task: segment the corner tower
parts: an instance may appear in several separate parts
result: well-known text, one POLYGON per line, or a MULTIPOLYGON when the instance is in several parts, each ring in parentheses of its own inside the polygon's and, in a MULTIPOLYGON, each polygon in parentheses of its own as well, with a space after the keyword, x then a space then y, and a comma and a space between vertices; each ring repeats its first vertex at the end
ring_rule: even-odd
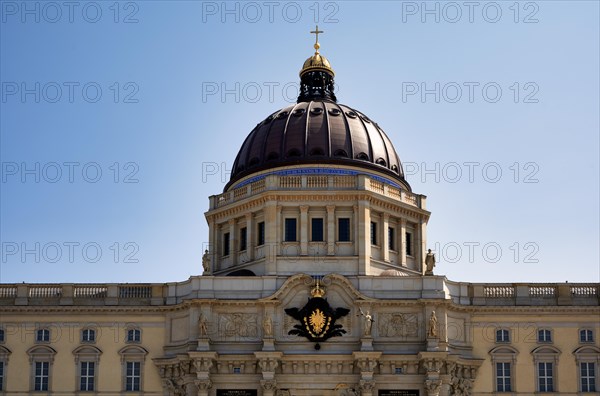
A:
POLYGON ((338 103, 334 91, 334 71, 329 61, 320 52, 317 28, 314 54, 305 61, 300 72, 300 92, 297 103, 272 113, 253 129, 242 144, 234 163, 230 179, 221 195, 210 196, 210 209, 205 215, 209 226, 210 249, 205 260, 205 271, 214 275, 276 275, 287 276, 299 273, 322 275, 333 273, 345 275, 387 275, 406 276, 423 274, 426 242, 426 225, 430 215, 425 206, 425 196, 414 194, 405 178, 400 159, 391 141, 378 124, 356 109, 338 103))

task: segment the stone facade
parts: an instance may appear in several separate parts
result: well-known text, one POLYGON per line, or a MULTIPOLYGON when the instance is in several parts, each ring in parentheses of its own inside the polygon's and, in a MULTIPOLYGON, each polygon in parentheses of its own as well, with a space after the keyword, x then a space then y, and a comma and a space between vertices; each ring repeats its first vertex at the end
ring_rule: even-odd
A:
POLYGON ((566 395, 599 394, 600 284, 475 284, 450 281, 437 273, 433 256, 427 254, 427 221, 426 197, 412 192, 389 139, 373 121, 356 111, 336 104, 333 92, 333 72, 327 60, 316 51, 301 72, 303 95, 298 104, 272 115, 259 124, 235 161, 235 174, 223 194, 211 196, 207 214, 210 244, 202 260, 203 274, 178 283, 154 284, 0 284, 0 395, 53 394, 233 396, 428 396, 559 393, 566 395), (262 140, 275 151, 263 150, 262 140), (273 130, 280 134, 266 139, 273 130))

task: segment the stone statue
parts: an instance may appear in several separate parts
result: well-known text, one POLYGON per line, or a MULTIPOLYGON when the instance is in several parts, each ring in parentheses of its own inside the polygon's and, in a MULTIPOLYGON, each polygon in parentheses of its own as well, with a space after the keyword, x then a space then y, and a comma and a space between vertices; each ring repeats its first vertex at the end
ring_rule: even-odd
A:
POLYGON ((433 269, 435 266, 435 254, 432 253, 431 249, 428 249, 428 254, 427 252, 425 260, 426 268, 426 275, 433 275, 433 269))
POLYGON ((200 312, 200 316, 198 320, 198 324, 199 336, 200 338, 207 337, 208 335, 207 321, 205 315, 201 313, 200 312))
POLYGON ((272 337, 273 335, 273 330, 272 319, 266 314, 265 314, 263 322, 263 331, 264 337, 272 337))
POLYGON ((438 324, 438 322, 435 311, 432 311, 430 317, 429 322, 429 326, 428 337, 433 338, 437 338, 438 328, 437 330, 438 324))
POLYGON ((210 258, 208 249, 205 249, 205 251, 202 257, 202 262, 203 270, 205 274, 209 274, 210 272, 210 258))
POLYGON ((368 309, 366 313, 359 307, 360 313, 360 315, 364 317, 364 336, 366 336, 371 337, 372 325, 374 321, 374 320, 368 309))

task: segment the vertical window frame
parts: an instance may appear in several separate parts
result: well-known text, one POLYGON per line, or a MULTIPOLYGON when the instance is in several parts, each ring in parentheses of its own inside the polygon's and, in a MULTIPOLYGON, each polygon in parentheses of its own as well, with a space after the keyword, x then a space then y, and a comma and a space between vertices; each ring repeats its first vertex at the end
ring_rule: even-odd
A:
POLYGON ((337 242, 352 242, 351 222, 349 217, 338 217, 337 238, 337 242))
POLYGON ((324 218, 320 217, 315 217, 311 218, 311 242, 323 242, 325 241, 324 230, 325 225, 324 220, 324 218))
POLYGON ((289 243, 298 242, 298 221, 296 217, 286 217, 284 220, 284 240, 282 241, 289 243))
POLYGON ((266 222, 262 221, 257 223, 257 246, 263 246, 265 243, 265 223, 266 222))
POLYGON ((239 251, 242 252, 247 250, 248 248, 247 231, 247 227, 245 226, 240 228, 240 247, 239 251))

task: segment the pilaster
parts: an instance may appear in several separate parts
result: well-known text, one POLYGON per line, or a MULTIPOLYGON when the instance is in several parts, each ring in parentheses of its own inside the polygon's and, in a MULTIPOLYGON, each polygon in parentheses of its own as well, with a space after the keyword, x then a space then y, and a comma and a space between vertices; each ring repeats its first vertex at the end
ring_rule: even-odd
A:
POLYGON ((300 208, 300 255, 305 257, 308 253, 308 213, 309 205, 301 205, 300 208))
POLYGON ((335 234, 335 205, 326 205, 327 213, 327 256, 331 256, 335 255, 335 239, 336 241, 335 234))

